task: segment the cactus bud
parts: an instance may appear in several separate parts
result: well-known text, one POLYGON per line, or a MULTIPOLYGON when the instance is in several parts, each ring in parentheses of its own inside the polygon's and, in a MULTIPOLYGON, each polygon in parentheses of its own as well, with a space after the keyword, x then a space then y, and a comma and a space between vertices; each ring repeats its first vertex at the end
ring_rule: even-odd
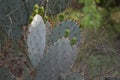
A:
POLYGON ((65 31, 65 36, 63 37, 68 37, 70 35, 70 31, 71 30, 67 29, 65 31))
POLYGON ((59 15, 59 20, 62 21, 64 20, 64 15, 59 15))
POLYGON ((84 26, 81 24, 80 23, 79 28, 82 28, 84 26))
POLYGON ((39 8, 38 4, 35 4, 34 6, 34 10, 36 9, 40 9, 39 8))
POLYGON ((43 14, 44 12, 44 8, 45 7, 41 6, 38 11, 39 14, 43 14))
POLYGON ((30 24, 33 20, 33 16, 30 16, 29 18, 29 22, 30 24))
POLYGON ((44 16, 44 21, 46 22, 48 20, 48 16, 44 16))
POLYGON ((34 11, 34 15, 38 14, 38 9, 35 9, 34 11))
POLYGON ((73 37, 71 41, 71 45, 75 45, 77 41, 76 37, 73 37))

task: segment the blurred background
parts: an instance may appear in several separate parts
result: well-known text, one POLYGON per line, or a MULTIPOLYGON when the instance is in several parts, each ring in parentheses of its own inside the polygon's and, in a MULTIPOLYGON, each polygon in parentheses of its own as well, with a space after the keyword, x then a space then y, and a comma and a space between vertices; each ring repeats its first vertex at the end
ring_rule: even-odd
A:
POLYGON ((0 26, 5 26, 4 29, 7 33, 9 33, 8 28, 10 28, 10 30, 14 30, 8 36, 12 37, 13 40, 17 41, 17 38, 20 38, 20 35, 22 35, 22 31, 18 34, 19 30, 23 30, 21 26, 28 24, 28 18, 32 13, 34 4, 38 4, 45 7, 46 11, 46 15, 49 17, 48 19, 52 25, 52 29, 56 23, 59 23, 59 17, 61 14, 64 18, 64 20, 69 19, 75 20, 79 25, 80 23, 81 35, 80 33, 81 38, 81 42, 79 46, 79 53, 77 57, 76 61, 74 65, 73 70, 78 71, 80 71, 83 76, 84 76, 85 80, 104 80, 106 76, 107 77, 120 77, 120 0, 51 0, 47 3, 45 2, 46 0, 36 0, 14 0, 16 1, 8 0, 0 0, 0 26), (9 25, 10 27, 7 26, 9 25))

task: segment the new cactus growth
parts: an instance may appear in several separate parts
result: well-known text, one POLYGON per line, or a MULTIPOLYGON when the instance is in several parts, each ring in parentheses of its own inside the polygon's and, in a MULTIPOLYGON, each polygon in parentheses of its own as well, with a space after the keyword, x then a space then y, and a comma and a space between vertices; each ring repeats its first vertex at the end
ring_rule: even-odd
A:
POLYGON ((76 37, 73 37, 71 40, 71 45, 75 45, 77 41, 76 37))
POLYGON ((39 5, 37 4, 34 5, 34 10, 37 9, 39 9, 39 5))
POLYGON ((44 16, 44 21, 46 22, 48 20, 48 16, 44 16))
POLYGON ((79 26, 80 30, 83 26, 81 23, 79 26))
POLYGON ((64 15, 59 15, 59 20, 62 21, 64 20, 64 15))
POLYGON ((29 18, 29 22, 30 24, 33 20, 33 16, 30 16, 29 18))
POLYGON ((65 36, 63 37, 68 37, 70 35, 70 31, 71 30, 67 29, 65 31, 65 36))
POLYGON ((39 13, 38 9, 35 9, 34 11, 34 15, 38 14, 39 13))
POLYGON ((44 14, 44 7, 42 5, 38 10, 39 14, 42 15, 44 14))

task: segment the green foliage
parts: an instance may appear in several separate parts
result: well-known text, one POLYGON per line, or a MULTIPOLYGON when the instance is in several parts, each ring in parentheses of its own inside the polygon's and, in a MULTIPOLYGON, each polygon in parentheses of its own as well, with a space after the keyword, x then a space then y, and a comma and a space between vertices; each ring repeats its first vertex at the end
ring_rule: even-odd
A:
POLYGON ((95 28, 100 26, 101 24, 101 16, 98 10, 97 9, 96 2, 99 2, 99 0, 80 0, 80 2, 84 3, 83 14, 84 12, 84 17, 82 23, 84 26, 89 28, 90 27, 94 27, 95 28))

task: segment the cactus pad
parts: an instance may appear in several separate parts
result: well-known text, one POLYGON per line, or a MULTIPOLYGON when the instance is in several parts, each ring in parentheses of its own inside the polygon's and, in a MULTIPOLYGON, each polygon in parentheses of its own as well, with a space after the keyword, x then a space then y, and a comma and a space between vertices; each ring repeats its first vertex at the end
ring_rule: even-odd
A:
POLYGON ((53 46, 50 46, 50 47, 44 57, 41 61, 37 69, 37 73, 36 80, 40 80, 38 79, 45 80, 50 80, 48 79, 54 80, 58 80, 58 79, 60 75, 60 74, 64 73, 64 74, 68 73, 72 66, 76 58, 77 51, 75 45, 73 48, 71 45, 69 39, 65 38, 63 38, 61 39, 56 42, 55 42, 53 46))
POLYGON ((14 80, 11 74, 9 73, 9 69, 7 68, 1 68, 0 66, 0 80, 14 80))
POLYGON ((48 43, 48 46, 52 44, 58 40, 58 39, 62 38, 65 34, 65 30, 68 29, 70 30, 70 34, 69 37, 71 40, 74 36, 75 38, 76 36, 77 42, 76 42, 78 46, 80 43, 80 32, 79 25, 75 22, 71 20, 67 20, 65 21, 64 21, 56 25, 54 29, 52 30, 50 35, 49 36, 47 43, 48 43))
POLYGON ((29 57, 31 61, 34 66, 37 66, 38 62, 39 63, 42 56, 44 52, 46 37, 46 30, 45 25, 41 16, 39 15, 35 15, 35 17, 34 17, 32 22, 31 23, 29 27, 27 37, 27 41, 26 39, 28 48, 29 57))

